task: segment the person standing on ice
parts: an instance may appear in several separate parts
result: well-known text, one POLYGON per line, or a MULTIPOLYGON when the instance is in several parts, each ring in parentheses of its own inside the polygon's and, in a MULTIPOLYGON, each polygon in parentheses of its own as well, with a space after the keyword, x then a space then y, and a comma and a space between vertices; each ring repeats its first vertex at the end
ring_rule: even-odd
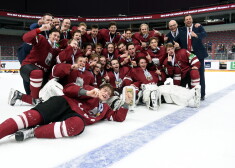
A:
POLYGON ((83 131, 86 125, 89 125, 105 119, 110 120, 121 122, 125 120, 128 110, 128 104, 131 100, 128 99, 124 100, 119 99, 112 102, 106 102, 113 94, 113 87, 109 84, 104 84, 98 89, 91 86, 87 86, 81 87, 75 84, 69 84, 64 87, 63 91, 65 95, 63 96, 56 96, 52 97, 48 100, 36 106, 30 110, 26 111, 22 114, 12 118, 6 120, 0 124, 0 139, 8 135, 15 133, 15 139, 18 141, 22 141, 28 138, 34 137, 39 138, 54 138, 69 137, 81 134, 83 131), (32 127, 34 127, 25 131, 21 129, 32 127), (113 110, 109 107, 114 107, 113 110))
POLYGON ((29 54, 22 62, 20 70, 20 74, 23 80, 30 83, 30 95, 24 94, 16 90, 12 89, 9 95, 9 104, 13 106, 15 105, 17 98, 27 103, 34 105, 38 104, 40 101, 39 96, 39 92, 41 88, 48 80, 49 75, 51 70, 53 66, 56 62, 56 57, 60 51, 56 45, 60 38, 60 33, 56 30, 51 31, 48 39, 39 34, 43 31, 51 30, 50 24, 44 24, 39 28, 35 29, 24 34, 23 39, 26 43, 29 43, 33 45, 33 47, 29 54))

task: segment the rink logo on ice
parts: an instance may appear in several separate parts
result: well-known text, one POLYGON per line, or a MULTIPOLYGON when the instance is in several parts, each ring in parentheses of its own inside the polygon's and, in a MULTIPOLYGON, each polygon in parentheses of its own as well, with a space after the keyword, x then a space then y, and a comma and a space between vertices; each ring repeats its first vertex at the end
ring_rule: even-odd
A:
POLYGON ((235 62, 231 62, 231 64, 230 68, 235 70, 235 62))
POLYGON ((211 68, 211 62, 205 62, 205 68, 211 68))

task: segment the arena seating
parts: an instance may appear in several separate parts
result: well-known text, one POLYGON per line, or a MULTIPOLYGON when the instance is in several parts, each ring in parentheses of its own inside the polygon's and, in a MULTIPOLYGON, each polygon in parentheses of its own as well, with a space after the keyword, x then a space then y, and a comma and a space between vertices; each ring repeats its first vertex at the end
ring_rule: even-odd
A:
POLYGON ((231 30, 229 31, 225 31, 209 32, 208 31, 207 36, 204 40, 204 43, 207 43, 208 41, 212 42, 213 46, 216 48, 217 45, 220 44, 224 44, 227 49, 230 50, 231 48, 232 43, 234 43, 235 41, 235 30, 231 30))
POLYGON ((22 43, 21 37, 20 36, 4 35, 0 35, 0 46, 1 52, 0 50, 1 54, 0 52, 1 56, 1 59, 14 59, 15 55, 16 57, 16 52, 18 48, 22 43))

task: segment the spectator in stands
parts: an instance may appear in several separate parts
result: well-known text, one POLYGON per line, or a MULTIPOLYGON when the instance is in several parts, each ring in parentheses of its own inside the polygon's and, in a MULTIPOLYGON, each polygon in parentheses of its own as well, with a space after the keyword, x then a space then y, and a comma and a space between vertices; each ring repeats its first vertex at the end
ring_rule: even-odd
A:
POLYGON ((186 49, 197 56, 201 64, 200 68, 199 69, 200 75, 201 95, 201 100, 204 100, 205 98, 205 79, 204 70, 205 72, 204 63, 204 59, 209 56, 204 46, 202 41, 206 36, 207 35, 202 25, 198 26, 200 27, 195 27, 195 25, 193 23, 193 19, 191 15, 186 15, 184 18, 185 27, 182 27, 181 31, 180 32, 179 39, 181 47, 181 48, 186 49))
POLYGON ((62 22, 60 32, 60 37, 61 41, 63 39, 71 39, 72 37, 72 33, 70 29, 71 23, 70 19, 64 19, 62 22))
POLYGON ((231 50, 234 54, 235 52, 235 43, 232 43, 231 50))
POLYGON ((220 53, 220 45, 219 43, 216 47, 216 52, 219 53, 220 53))
POLYGON ((226 51, 225 45, 222 43, 221 42, 220 48, 220 52, 223 53, 226 51))
POLYGON ((209 41, 207 43, 207 48, 208 52, 212 52, 212 43, 213 42, 209 41))
POLYGON ((49 39, 47 39, 43 36, 39 36, 38 33, 39 34, 43 31, 50 30, 51 28, 50 24, 44 24, 39 28, 38 28, 26 33, 23 37, 23 39, 26 43, 30 43, 33 47, 30 53, 23 61, 20 69, 20 73, 23 79, 24 80, 30 83, 30 95, 27 95, 23 94, 17 90, 12 90, 9 97, 9 104, 13 106, 15 103, 17 99, 19 99, 30 104, 34 105, 40 102, 39 97, 39 92, 44 83, 46 83, 48 79, 52 67, 56 62, 56 57, 59 53, 60 51, 56 46, 56 44, 59 40, 60 36, 58 31, 56 30, 51 31, 49 35, 49 39))

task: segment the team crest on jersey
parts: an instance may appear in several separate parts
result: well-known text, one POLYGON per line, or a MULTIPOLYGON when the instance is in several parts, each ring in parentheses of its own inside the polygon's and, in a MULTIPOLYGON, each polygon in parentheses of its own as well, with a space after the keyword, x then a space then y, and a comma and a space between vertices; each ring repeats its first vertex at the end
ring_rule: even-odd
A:
POLYGON ((53 57, 52 53, 49 52, 48 55, 45 60, 45 64, 49 66, 51 65, 52 55, 53 57))

